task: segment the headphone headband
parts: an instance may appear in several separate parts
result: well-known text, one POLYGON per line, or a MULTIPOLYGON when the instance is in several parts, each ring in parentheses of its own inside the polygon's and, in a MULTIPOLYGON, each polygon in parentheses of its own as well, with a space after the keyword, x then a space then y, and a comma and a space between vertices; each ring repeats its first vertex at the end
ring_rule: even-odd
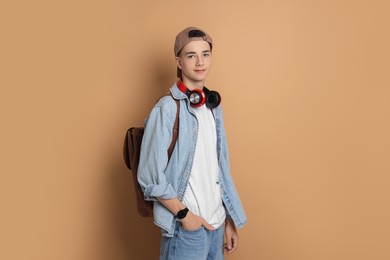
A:
POLYGON ((177 85, 180 91, 184 93, 185 94, 187 94, 189 90, 184 84, 181 80, 178 80, 177 85))

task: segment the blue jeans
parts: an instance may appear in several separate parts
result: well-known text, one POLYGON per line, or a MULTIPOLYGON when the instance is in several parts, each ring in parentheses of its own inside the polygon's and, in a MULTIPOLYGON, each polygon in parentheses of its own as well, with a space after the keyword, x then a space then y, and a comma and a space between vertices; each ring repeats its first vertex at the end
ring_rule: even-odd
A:
POLYGON ((162 236, 160 250, 160 260, 189 260, 187 259, 196 260, 220 260, 224 259, 223 247, 224 243, 224 225, 213 231, 208 230, 202 226, 198 229, 193 231, 188 231, 183 229, 180 222, 177 222, 173 237, 162 236))

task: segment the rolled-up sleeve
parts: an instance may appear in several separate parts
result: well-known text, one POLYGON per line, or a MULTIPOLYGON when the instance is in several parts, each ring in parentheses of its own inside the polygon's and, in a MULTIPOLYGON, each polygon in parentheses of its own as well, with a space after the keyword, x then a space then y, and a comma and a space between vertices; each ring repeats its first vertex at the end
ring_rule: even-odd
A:
POLYGON ((166 108, 156 105, 152 110, 145 123, 145 129, 141 145, 140 160, 138 170, 138 181, 144 193, 145 200, 154 200, 158 197, 165 199, 170 199, 178 196, 170 183, 168 182, 164 172, 167 166, 168 160, 167 150, 172 140, 172 132, 176 111, 173 112, 166 108))

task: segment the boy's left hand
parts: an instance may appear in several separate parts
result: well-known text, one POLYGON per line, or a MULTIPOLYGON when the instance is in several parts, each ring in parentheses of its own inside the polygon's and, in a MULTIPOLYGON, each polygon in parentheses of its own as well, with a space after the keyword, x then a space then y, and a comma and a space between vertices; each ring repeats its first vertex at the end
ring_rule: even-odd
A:
POLYGON ((230 217, 227 217, 225 223, 225 240, 224 249, 228 252, 226 253, 230 254, 236 250, 238 246, 238 236, 237 231, 235 225, 233 221, 230 217))

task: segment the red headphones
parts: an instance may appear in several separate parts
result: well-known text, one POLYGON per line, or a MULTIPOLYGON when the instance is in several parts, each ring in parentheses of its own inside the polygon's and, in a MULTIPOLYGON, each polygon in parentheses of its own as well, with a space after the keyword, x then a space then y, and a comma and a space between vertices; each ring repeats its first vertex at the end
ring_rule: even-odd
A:
POLYGON ((179 80, 177 84, 178 87, 180 91, 187 95, 189 100, 192 107, 199 107, 205 104, 208 108, 212 109, 217 107, 221 102, 221 97, 219 93, 215 91, 211 91, 209 90, 205 87, 203 87, 203 90, 199 89, 190 90, 183 84, 181 80, 179 80))

